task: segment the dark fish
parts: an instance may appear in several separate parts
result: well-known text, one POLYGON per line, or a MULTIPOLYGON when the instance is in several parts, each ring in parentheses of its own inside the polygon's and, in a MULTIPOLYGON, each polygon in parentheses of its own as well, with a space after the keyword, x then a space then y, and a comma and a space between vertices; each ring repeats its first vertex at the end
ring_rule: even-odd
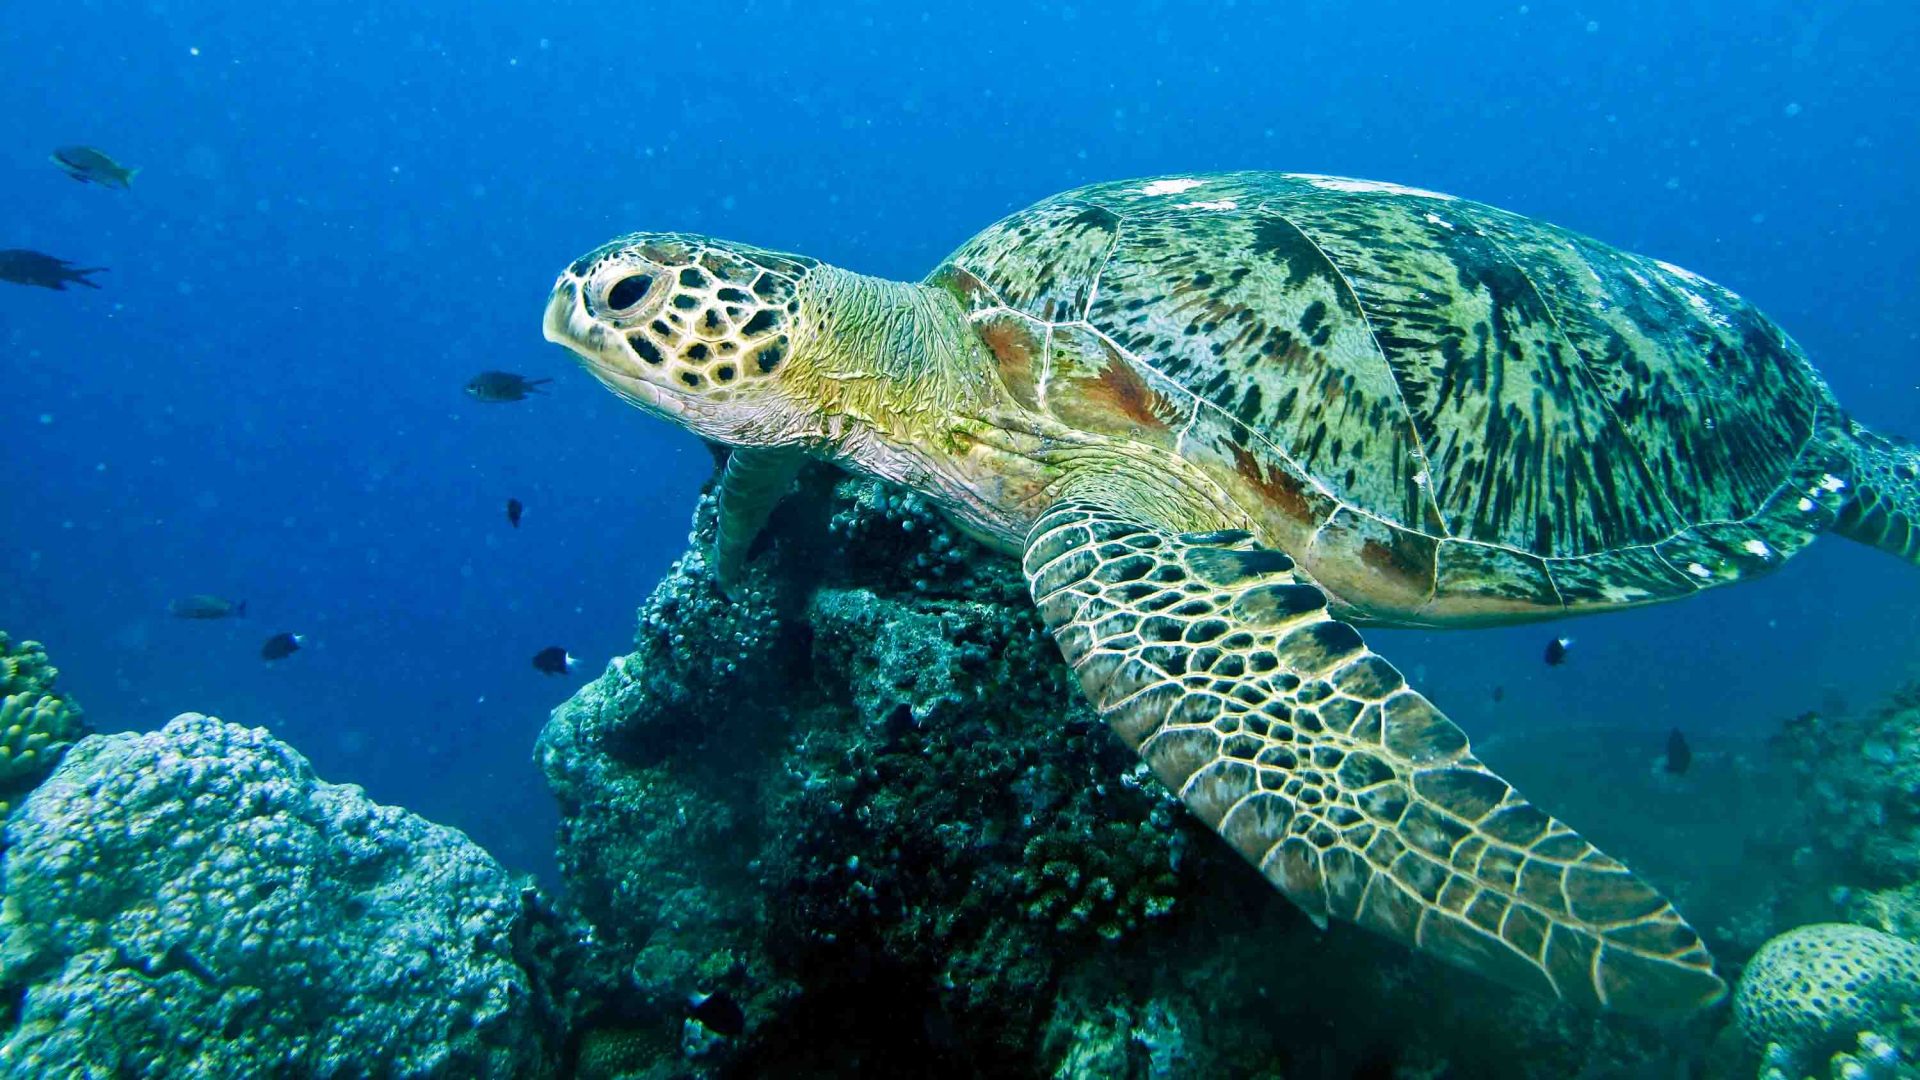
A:
POLYGON ((292 633, 280 633, 268 639, 262 647, 261 656, 268 661, 276 661, 287 657, 300 650, 305 641, 304 636, 292 633))
POLYGON ((1549 642, 1544 652, 1544 662, 1550 666, 1558 666, 1564 663, 1574 642, 1573 638, 1556 638, 1549 642))
POLYGON ((559 646, 551 646, 541 650, 532 657, 532 666, 547 675, 563 675, 568 673, 577 660, 568 654, 564 648, 559 646))
POLYGON ((81 268, 65 260, 36 251, 24 249, 0 249, 0 280, 63 291, 69 282, 97 289, 101 287, 89 279, 87 275, 107 271, 105 267, 81 268))
POLYGON ((1690 764, 1692 756, 1690 747, 1682 732, 1677 728, 1670 730, 1666 746, 1665 771, 1678 775, 1686 772, 1690 764))
POLYGON ((506 513, 507 519, 512 527, 518 528, 523 514, 523 505, 517 498, 508 498, 506 505, 506 513))
POLYGON ((85 146, 68 146, 55 149, 51 158, 70 178, 83 183, 93 183, 114 188, 127 189, 138 168, 127 169, 100 150, 85 146))
POLYGON ((1505 695, 1504 686, 1496 685, 1492 688, 1491 694, 1492 700, 1496 703, 1503 702, 1505 695))
POLYGON ((218 596, 207 594, 197 594, 171 601, 168 606, 169 613, 176 618, 210 620, 246 616, 246 601, 233 602, 218 596))
POLYGON ((731 1038, 741 1034, 745 1027, 745 1016, 741 1006, 725 993, 708 994, 694 993, 688 997, 689 1015, 716 1034, 731 1038))
POLYGON ((464 389, 468 395, 482 402, 498 403, 519 401, 536 392, 538 386, 551 382, 551 378, 530 379, 519 374, 490 370, 482 372, 471 379, 464 389))

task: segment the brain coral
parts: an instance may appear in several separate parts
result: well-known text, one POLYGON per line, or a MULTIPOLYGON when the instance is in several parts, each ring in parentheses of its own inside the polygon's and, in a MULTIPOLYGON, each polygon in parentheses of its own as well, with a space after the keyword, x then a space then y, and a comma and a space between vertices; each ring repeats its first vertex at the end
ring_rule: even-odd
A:
POLYGON ((1871 928, 1851 924, 1827 923, 1798 927, 1768 941, 1745 968, 1734 999, 1736 1019, 1743 1033, 1756 1048, 1772 1048, 1768 1054, 1803 1070, 1855 1045, 1862 1031, 1893 1030, 1901 1021, 1904 1009, 1920 1008, 1920 945, 1871 928))
POLYGON ((80 742, 9 820, 4 910, 0 912, 0 997, 9 1003, 11 1029, 0 1029, 0 1075, 269 1076, 548 1076, 557 1040, 539 965, 528 960, 543 912, 528 890, 462 834, 368 799, 357 787, 318 781, 304 757, 263 732, 188 713, 156 733, 95 736, 80 742))

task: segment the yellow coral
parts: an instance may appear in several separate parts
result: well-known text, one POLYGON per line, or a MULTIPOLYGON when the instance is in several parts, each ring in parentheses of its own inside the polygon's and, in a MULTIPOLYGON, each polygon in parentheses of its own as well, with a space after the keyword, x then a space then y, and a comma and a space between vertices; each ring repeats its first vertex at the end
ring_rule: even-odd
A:
POLYGON ((24 641, 14 645, 5 632, 0 632, 0 696, 26 692, 50 692, 59 671, 49 663, 43 646, 37 641, 24 641))
POLYGON ((49 772, 65 749, 83 733, 78 711, 54 695, 19 693, 0 699, 0 791, 12 792, 35 785, 49 772))

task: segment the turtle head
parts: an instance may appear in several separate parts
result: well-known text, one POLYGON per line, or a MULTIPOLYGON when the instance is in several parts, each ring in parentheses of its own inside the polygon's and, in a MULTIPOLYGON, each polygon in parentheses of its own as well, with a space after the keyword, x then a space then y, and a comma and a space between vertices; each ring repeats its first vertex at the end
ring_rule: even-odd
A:
POLYGON ((820 266, 816 261, 686 234, 635 233, 605 244, 571 264, 554 285, 545 315, 545 337, 570 349, 608 388, 642 408, 681 423, 700 435, 736 446, 785 444, 803 412, 785 378, 792 353, 806 339, 802 282, 820 266))

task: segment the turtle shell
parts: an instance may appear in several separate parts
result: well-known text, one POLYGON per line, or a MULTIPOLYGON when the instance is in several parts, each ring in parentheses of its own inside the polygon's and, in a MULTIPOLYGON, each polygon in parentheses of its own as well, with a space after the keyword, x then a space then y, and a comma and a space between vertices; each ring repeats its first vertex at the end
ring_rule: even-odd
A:
POLYGON ((1239 173, 1103 183, 1057 195, 996 223, 963 245, 928 279, 959 296, 1019 402, 1081 429, 1162 448, 1197 466, 1358 617, 1412 624, 1512 620, 1671 598, 1772 568, 1834 520, 1846 467, 1832 446, 1842 414, 1797 345, 1749 304, 1696 274, 1485 205, 1403 186, 1307 174, 1239 173))

